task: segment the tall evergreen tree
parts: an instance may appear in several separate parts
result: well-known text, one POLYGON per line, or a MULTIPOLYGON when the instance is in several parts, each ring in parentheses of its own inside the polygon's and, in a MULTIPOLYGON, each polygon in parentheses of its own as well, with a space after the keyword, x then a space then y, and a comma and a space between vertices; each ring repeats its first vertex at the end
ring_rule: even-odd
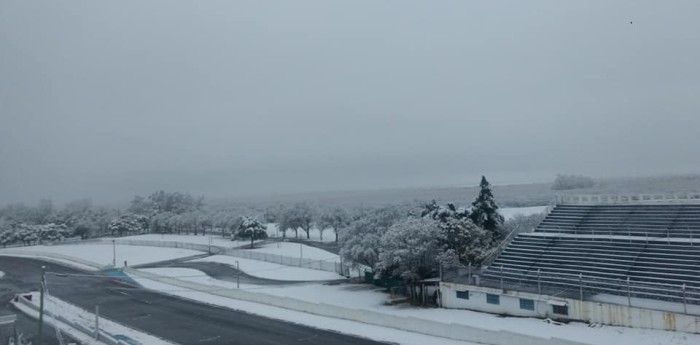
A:
POLYGON ((480 186, 481 190, 478 196, 472 204, 472 211, 470 217, 475 224, 483 229, 492 233, 494 240, 500 239, 500 230, 504 222, 503 216, 498 213, 498 207, 495 202, 491 187, 485 176, 482 176, 480 186))

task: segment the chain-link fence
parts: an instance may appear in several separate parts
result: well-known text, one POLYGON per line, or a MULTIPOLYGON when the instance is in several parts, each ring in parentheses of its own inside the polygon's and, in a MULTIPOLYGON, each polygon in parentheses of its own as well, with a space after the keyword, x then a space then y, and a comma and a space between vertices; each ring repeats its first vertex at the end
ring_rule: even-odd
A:
MULTIPOLYGON (((212 254, 232 256, 247 259, 263 261, 288 266, 292 266, 324 271, 333 272, 346 276, 350 275, 349 268, 342 264, 337 258, 333 258, 324 260, 318 260, 300 257, 294 257, 242 249, 234 248, 230 248, 214 245, 165 241, 122 239, 115 239, 115 244, 179 248, 207 252, 212 254)), ((112 242, 109 238, 102 240, 112 242)))

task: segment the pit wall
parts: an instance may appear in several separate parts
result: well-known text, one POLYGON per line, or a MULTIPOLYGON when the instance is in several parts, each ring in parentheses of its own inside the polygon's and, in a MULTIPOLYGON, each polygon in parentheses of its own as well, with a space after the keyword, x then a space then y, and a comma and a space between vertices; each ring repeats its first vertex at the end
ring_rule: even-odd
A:
POLYGON ((441 303, 444 308, 457 309, 463 309, 507 315, 546 318, 587 322, 615 326, 620 326, 685 332, 692 333, 700 333, 700 316, 632 307, 621 305, 542 295, 445 282, 440 282, 441 303), (534 310, 521 309, 520 298, 534 301, 534 310), (569 315, 555 314, 553 305, 567 305, 569 315), (487 302, 487 294, 498 295, 500 303, 496 305, 487 302), (468 291, 468 299, 456 297, 459 290, 461 297, 465 297, 464 291, 468 291))

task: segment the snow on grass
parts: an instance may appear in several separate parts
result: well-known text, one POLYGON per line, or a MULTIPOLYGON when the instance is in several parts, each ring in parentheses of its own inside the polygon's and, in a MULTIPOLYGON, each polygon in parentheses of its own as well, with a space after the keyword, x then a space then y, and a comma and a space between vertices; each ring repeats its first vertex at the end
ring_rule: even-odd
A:
POLYGON ((318 248, 305 245, 300 243, 286 242, 279 242, 264 245, 264 246, 250 250, 252 251, 272 254, 290 257, 294 257, 298 258, 301 257, 305 259, 329 261, 330 262, 340 262, 340 259, 338 255, 318 248))
POLYGON ((118 239, 155 241, 170 242, 189 243, 205 245, 210 244, 210 239, 212 245, 222 247, 232 248, 249 245, 251 241, 233 241, 229 238, 225 238, 220 235, 208 235, 204 236, 167 234, 146 234, 144 235, 129 236, 116 238, 118 239))
POLYGON ((281 265, 262 261, 219 255, 215 255, 194 260, 191 262, 214 262, 226 264, 235 268, 237 261, 241 271, 252 276, 269 279, 292 281, 320 281, 344 279, 346 278, 336 273, 291 266, 281 265))
POLYGON ((186 281, 188 281, 211 286, 215 289, 222 288, 232 289, 239 288, 238 286, 242 289, 255 289, 259 285, 243 284, 238 285, 233 282, 218 280, 209 276, 202 271, 196 269, 184 268, 179 268, 163 267, 161 268, 143 268, 138 270, 141 271, 186 281))
MULTIPOLYGON (((686 333, 610 326, 599 328, 591 328, 586 324, 577 322, 561 325, 550 324, 536 318, 506 317, 490 314, 465 310, 428 308, 420 308, 407 305, 397 306, 383 305, 389 296, 376 287, 363 284, 342 284, 336 285, 306 284, 298 286, 263 286, 247 285, 240 288, 261 293, 293 298, 310 302, 330 304, 353 309, 363 309, 392 315, 419 318, 448 323, 458 323, 490 330, 507 330, 518 333, 538 336, 555 337, 592 344, 606 344, 617 343, 646 345, 667 344, 687 345, 700 343, 700 336, 686 333)), ((230 283, 208 278, 205 284, 217 287, 225 287, 230 283)))
MULTIPOLYGON (((0 253, 10 255, 17 253, 23 256, 34 255, 41 257, 43 253, 61 255, 65 261, 73 258, 77 259, 78 263, 85 261, 93 263, 97 266, 107 266, 112 264, 113 260, 113 248, 112 244, 76 244, 74 245, 33 246, 2 249, 0 253)), ((122 266, 125 260, 131 266, 175 259, 202 254, 202 252, 176 248, 153 247, 122 245, 116 244, 116 260, 117 266, 122 266)), ((89 269, 95 269, 94 266, 89 269)))
POLYGON ((180 287, 153 281, 145 278, 133 277, 138 283, 147 288, 175 296, 208 304, 246 312, 257 315, 320 329, 329 330, 375 340, 406 345, 422 345, 426 344, 443 345, 478 345, 474 343, 459 341, 389 328, 351 321, 321 316, 255 303, 232 299, 192 290, 187 290, 180 287))
POLYGON ((536 206, 532 207, 527 207, 505 208, 499 208, 499 213, 507 220, 514 218, 518 214, 522 215, 527 216, 534 214, 541 213, 545 212, 548 206, 536 206))

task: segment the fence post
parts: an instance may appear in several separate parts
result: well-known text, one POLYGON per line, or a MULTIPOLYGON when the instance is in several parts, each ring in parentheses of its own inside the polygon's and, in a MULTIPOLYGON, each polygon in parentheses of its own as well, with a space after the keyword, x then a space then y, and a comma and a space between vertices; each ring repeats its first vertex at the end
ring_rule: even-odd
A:
POLYGON ((500 284, 501 290, 504 290, 504 282, 503 269, 503 265, 501 265, 500 268, 500 284))
POLYGON ((541 282, 540 278, 541 274, 541 269, 538 268, 537 272, 537 276, 538 294, 542 295, 541 294, 541 282))
POLYGON ((627 284, 627 288, 628 302, 628 307, 631 307, 631 289, 630 278, 631 277, 627 276, 627 281, 626 279, 627 284))
POLYGON ((580 300, 583 301, 583 276, 581 272, 579 275, 579 280, 580 296, 580 300))
POLYGON ((687 307, 686 290, 686 285, 684 282, 682 285, 682 292, 683 302, 684 310, 684 314, 687 314, 687 307))

